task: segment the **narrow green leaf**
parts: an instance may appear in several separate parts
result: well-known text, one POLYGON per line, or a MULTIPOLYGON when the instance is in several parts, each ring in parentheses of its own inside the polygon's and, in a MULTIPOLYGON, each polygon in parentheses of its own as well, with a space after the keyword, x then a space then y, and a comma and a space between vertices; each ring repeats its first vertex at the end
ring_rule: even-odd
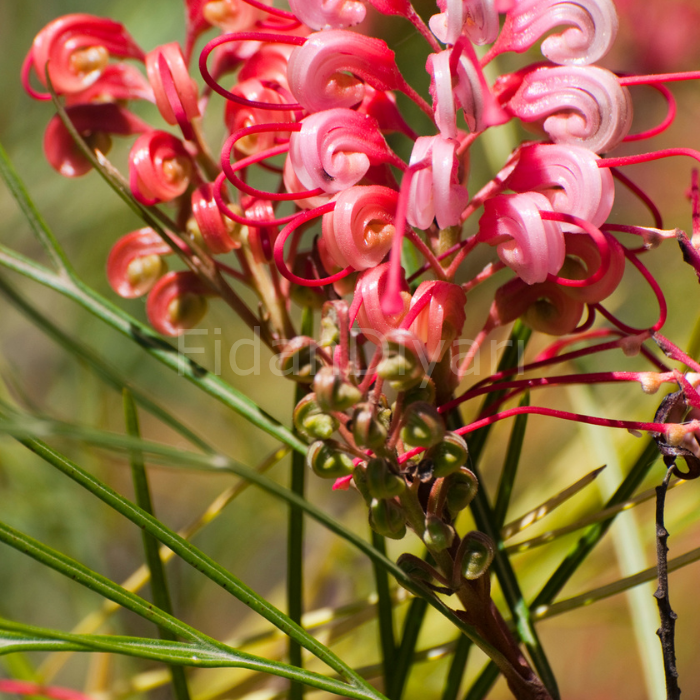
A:
MULTIPOLYGON (((497 490, 494 508, 494 519, 500 530, 506 518, 512 492, 515 482, 523 444, 528 420, 528 414, 520 414, 514 419, 506 455, 497 490)), ((530 405, 530 393, 526 392, 519 403, 521 407, 530 405)))
MULTIPOLYGON (((173 614, 171 600, 164 567, 160 557, 158 541, 148 531, 142 530, 142 537, 146 561, 150 574, 152 598, 156 606, 171 615, 173 614)), ((130 454, 132 478, 137 505, 149 515, 154 516, 151 494, 142 454, 140 451, 133 450, 130 454)), ((123 395, 125 419, 128 434, 137 438, 141 437, 136 405, 128 389, 124 389, 123 395)), ((171 666, 170 671, 176 700, 189 700, 190 696, 184 671, 180 666, 171 666)), ((158 627, 161 639, 168 641, 177 641, 176 636, 164 628, 158 627)))
POLYGON ((548 515, 561 505, 574 496, 596 479, 605 467, 605 465, 590 472, 570 486, 558 493, 527 513, 504 526, 501 532, 502 539, 506 540, 516 535, 548 515))
POLYGON ((457 699, 472 645, 471 641, 461 634, 456 643, 454 652, 448 673, 445 686, 441 700, 457 700, 457 699))
MULTIPOLYGON (((400 645, 395 655, 392 683, 387 694, 390 700, 401 700, 411 669, 416 658, 416 647, 419 635, 427 609, 427 602, 421 598, 414 598, 411 602, 403 626, 400 645)), ((461 635, 466 640, 467 636, 461 635)))
POLYGON ((501 673, 495 663, 489 662, 481 673, 472 685, 464 699, 467 700, 481 700, 485 698, 501 673))
MULTIPOLYGON (((380 640, 381 658, 384 680, 384 688, 393 689, 393 683, 396 649, 394 633, 394 626, 393 603, 389 586, 389 582, 386 570, 373 561, 373 568, 377 597, 377 614, 380 640)), ((386 543, 383 537, 372 530, 371 534, 373 547, 386 557, 386 543)), ((397 699, 389 690, 388 695, 392 700, 397 699)))

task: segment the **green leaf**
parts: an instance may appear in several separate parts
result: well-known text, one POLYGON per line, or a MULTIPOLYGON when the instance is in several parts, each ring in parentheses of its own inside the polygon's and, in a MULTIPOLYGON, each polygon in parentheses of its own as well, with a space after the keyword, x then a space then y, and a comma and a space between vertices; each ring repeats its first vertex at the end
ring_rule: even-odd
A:
POLYGON ((462 635, 456 641, 454 652, 442 696, 442 700, 457 700, 462 680, 469 656, 472 645, 469 639, 462 635))
MULTIPOLYGON (((401 700, 406 683, 416 656, 416 647, 419 635, 427 609, 427 602, 421 598, 414 598, 405 617, 401 637, 401 643, 395 655, 392 683, 387 694, 390 700, 401 700)), ((468 638, 464 635, 460 635, 464 639, 468 638)))
MULTIPOLYGON (((394 634, 394 626, 393 603, 389 586, 389 582, 386 570, 373 561, 373 568, 377 597, 377 613, 380 641, 380 645, 385 688, 392 689, 394 673, 396 649, 394 634)), ((373 547, 386 557, 386 545, 384 537, 372 530, 371 534, 373 547)), ((388 694, 391 700, 396 700, 396 696, 389 691, 388 694)))

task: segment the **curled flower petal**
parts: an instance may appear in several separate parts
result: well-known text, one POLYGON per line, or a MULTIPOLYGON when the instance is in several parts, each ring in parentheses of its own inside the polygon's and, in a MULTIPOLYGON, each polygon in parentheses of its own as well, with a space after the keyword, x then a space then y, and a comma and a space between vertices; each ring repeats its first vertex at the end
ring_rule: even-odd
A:
POLYGON ((358 0, 289 0, 290 9, 304 24, 315 30, 333 29, 355 26, 364 20, 366 12, 364 4, 358 0))
POLYGON ((468 201, 467 189, 457 181, 458 164, 455 154, 457 145, 456 141, 438 136, 417 138, 411 156, 410 165, 414 165, 427 158, 431 158, 431 166, 415 173, 411 182, 407 214, 409 224, 423 230, 428 229, 435 217, 441 229, 458 224, 462 212, 468 201))
POLYGON ((290 135, 289 157, 298 179, 307 190, 320 188, 329 193, 339 192, 358 183, 365 175, 371 166, 389 162, 403 165, 390 150, 380 132, 375 119, 348 109, 338 108, 310 115, 301 122, 301 130, 290 135))
MULTIPOLYGON (((129 135, 145 132, 151 129, 148 125, 126 109, 114 103, 90 103, 66 107, 66 112, 74 126, 89 145, 100 150, 104 153, 108 152, 111 144, 108 134, 129 135)), ((56 114, 48 124, 45 132, 43 145, 46 158, 52 167, 66 177, 77 177, 85 174, 91 170, 92 164, 83 154, 62 122, 56 114)))
POLYGON ((206 296, 211 295, 211 291, 197 275, 192 270, 170 272, 159 279, 150 291, 146 305, 146 312, 150 323, 157 332, 167 336, 177 336, 196 325, 203 317, 207 309, 206 296))
POLYGON ((398 197, 398 193, 394 190, 379 186, 355 186, 344 191, 335 198, 336 205, 334 210, 323 215, 322 228, 322 235, 326 250, 340 268, 351 266, 358 271, 379 265, 391 248, 394 232, 394 221, 398 197))
POLYGON ((73 105, 91 102, 114 102, 139 99, 155 102, 155 98, 152 88, 141 72, 132 65, 123 63, 108 64, 98 79, 84 90, 66 95, 66 105, 73 105))
MULTIPOLYGON (((408 315, 410 315, 412 309, 422 306, 416 317, 410 324, 410 330, 418 336, 425 344, 429 362, 439 362, 453 341, 461 335, 466 318, 465 307, 467 300, 466 294, 459 285, 443 281, 428 281, 420 284, 412 296, 408 315)), ((408 321, 407 315, 404 324, 408 321)))
POLYGON ((214 185, 210 183, 204 183, 192 193, 192 212, 199 230, 209 250, 214 254, 223 254, 241 246, 238 236, 241 227, 222 215, 214 198, 214 185))
POLYGON ((528 192, 523 194, 509 195, 499 195, 486 201, 483 214, 480 220, 478 236, 480 241, 496 246, 499 257, 507 265, 527 284, 532 284, 545 281, 548 274, 556 274, 564 264, 565 250, 563 233, 558 222, 542 220, 539 211, 553 211, 550 202, 544 195, 536 192, 528 192))
POLYGON ((394 94, 388 91, 376 90, 369 85, 365 85, 363 101, 356 109, 359 113, 367 115, 376 120, 380 130, 384 134, 391 132, 400 132, 412 139, 418 138, 416 134, 405 121, 397 106, 394 94))
POLYGON ((253 78, 263 82, 272 87, 281 87, 288 89, 287 69, 289 57, 295 47, 285 44, 264 44, 251 56, 245 61, 238 74, 239 83, 246 81, 253 78))
POLYGON ((401 280, 401 294, 404 304, 404 308, 396 314, 385 314, 382 309, 381 300, 385 293, 388 280, 389 264, 384 263, 376 267, 368 269, 359 275, 355 293, 361 302, 357 314, 358 325, 365 336, 373 343, 380 345, 390 331, 399 327, 408 310, 410 302, 410 295, 405 279, 401 280))
MULTIPOLYGON (((202 9, 202 15, 204 20, 228 33, 243 31, 253 29, 258 21, 264 18, 265 12, 242 0, 205 0, 202 9)), ((267 4, 272 4, 267 0, 262 0, 267 4)))
POLYGON ((535 330, 551 335, 563 335, 573 332, 577 326, 583 313, 584 305, 581 301, 573 299, 565 288, 548 281, 530 285, 520 278, 515 278, 499 288, 496 292, 491 314, 497 325, 505 325, 519 318, 535 330))
MULTIPOLYGON (((569 145, 547 144, 531 144, 522 147, 518 152, 517 164, 505 183, 507 187, 517 192, 538 191, 548 197, 554 211, 579 217, 599 227, 607 220, 612 208, 615 194, 613 178, 608 168, 598 168, 599 157, 587 149, 569 145)), ((564 222, 561 227, 565 231, 582 231, 579 227, 564 222)))
MULTIPOLYGON (((144 54, 122 25, 109 19, 85 14, 70 14, 59 18, 50 23, 35 37, 30 53, 32 65, 40 82, 46 86, 45 69, 48 62, 52 85, 58 94, 77 92, 85 89, 97 80, 107 66, 110 56, 143 60, 144 54)), ((32 93, 27 81, 25 86, 32 93)))
POLYGON ((189 74, 181 48, 176 41, 168 44, 158 47, 147 54, 145 60, 148 77, 153 89, 158 109, 166 122, 172 125, 179 124, 186 138, 191 139, 192 135, 190 123, 194 118, 200 116, 198 104, 198 93, 196 84, 189 74))
MULTIPOLYGON (((273 247, 279 233, 279 229, 277 225, 254 226, 249 224, 247 228, 247 241, 256 263, 265 263, 271 261, 273 257, 273 247)), ((274 220, 274 211, 271 201, 260 199, 251 199, 243 202, 246 219, 264 222, 274 220)))
POLYGON ((596 153, 609 151, 620 143, 630 130, 632 119, 632 102, 628 90, 620 85, 614 74, 602 68, 592 66, 572 67, 540 67, 525 74, 519 87, 505 107, 524 122, 540 122, 553 142, 584 147, 596 153))
POLYGON ((167 202, 184 193, 189 185, 193 170, 192 159, 181 141, 171 134, 163 131, 152 130, 141 135, 132 146, 129 156, 130 187, 133 194, 140 202, 148 206, 161 202, 167 202))
POLYGON ((487 60, 505 51, 523 52, 533 46, 538 39, 560 25, 572 25, 560 34, 552 34, 543 41, 541 48, 543 55, 554 63, 569 65, 586 65, 594 63, 607 53, 615 39, 618 28, 618 19, 612 0, 519 0, 507 14, 505 23, 497 42, 489 53, 487 60))
MULTIPOLYGON (((286 191, 290 193, 298 193, 309 190, 299 180, 295 172, 291 159, 287 156, 283 169, 283 181, 286 191)), ((294 200, 295 205, 302 209, 308 210, 317 208, 329 202, 331 195, 325 194, 321 194, 311 197, 294 200)))
POLYGON ((438 0, 438 5, 442 12, 431 17, 429 21, 430 30, 443 44, 454 45, 463 33, 471 42, 477 45, 482 45, 494 42, 499 34, 499 23, 498 12, 494 4, 494 0, 438 0))
POLYGON ((112 248, 109 254, 106 267, 108 281, 113 290, 123 298, 135 298, 141 296, 151 289, 166 268, 159 257, 172 252, 171 247, 152 229, 147 227, 132 232, 120 238, 112 248))

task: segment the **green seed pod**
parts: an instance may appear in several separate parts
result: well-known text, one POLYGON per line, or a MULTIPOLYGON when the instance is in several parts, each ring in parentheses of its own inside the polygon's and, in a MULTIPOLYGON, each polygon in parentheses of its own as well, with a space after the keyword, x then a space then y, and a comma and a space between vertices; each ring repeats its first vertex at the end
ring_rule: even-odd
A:
POLYGON ((323 367, 314 376, 313 387, 320 407, 326 412, 337 411, 343 411, 353 406, 361 400, 362 394, 357 387, 345 379, 332 367, 323 367))
POLYGON ((370 506, 370 524, 373 530, 382 536, 394 539, 402 539, 406 533, 405 517, 400 505, 393 500, 377 499, 372 499, 370 506))
POLYGON ((430 447, 440 442, 445 434, 444 421, 434 406, 425 402, 415 402, 408 406, 404 413, 401 431, 401 440, 413 446, 430 447))
POLYGON ((317 353, 318 346, 312 338, 301 336, 297 336, 286 345, 280 354, 279 364, 281 372, 293 380, 302 383, 311 383, 316 373, 322 365, 321 361, 317 353))
POLYGON ((426 452, 425 458, 431 460, 433 464, 433 475, 437 478, 445 477, 459 470, 466 462, 468 458, 468 449, 466 441, 457 433, 447 432, 442 442, 435 445, 426 452))
POLYGON ((405 490, 406 486, 405 480, 400 476, 392 471, 390 463, 386 460, 381 458, 372 458, 368 463, 366 468, 367 484, 368 491, 373 498, 382 499, 392 498, 401 494, 405 490))
POLYGON ((375 414, 371 407, 367 404, 362 404, 357 406, 353 414, 352 421, 352 429, 355 442, 359 447, 374 449, 383 446, 387 438, 387 428, 383 423, 375 414))
POLYGON ((424 356, 424 346, 422 342, 416 335, 405 329, 397 329, 389 332, 384 339, 382 347, 382 358, 377 367, 377 375, 389 382, 390 386, 398 391, 404 391, 413 387, 420 383, 425 373, 424 369, 428 364, 424 356))
POLYGON ((463 551, 461 563, 461 572, 464 577, 469 580, 474 580, 479 578, 486 572, 492 561, 495 553, 494 545, 489 537, 483 533, 476 531, 472 531, 466 535, 460 546, 463 551))
POLYGON ((348 475, 353 472, 353 462, 349 455, 338 448, 338 443, 332 440, 315 442, 309 447, 306 460, 309 467, 319 476, 323 478, 336 478, 348 475))
POLYGON ((463 467, 449 477, 449 481, 446 487, 447 491, 446 504, 448 511, 453 518, 462 510, 470 504, 477 492, 479 485, 476 476, 469 470, 463 467))
POLYGON ((370 495, 367 483, 366 468, 366 464, 360 464, 355 469, 353 473, 353 481, 357 489, 369 506, 372 500, 372 496, 370 495))
POLYGON ((418 401, 423 401, 431 404, 435 404, 436 390, 435 383, 431 377, 425 377, 421 383, 417 386, 407 390, 405 394, 404 401, 405 406, 418 401))
POLYGON ((330 438, 333 433, 339 426, 339 422, 332 416, 324 412, 321 408, 314 393, 310 393, 299 401, 294 411, 293 416, 294 426, 299 433, 310 440, 324 440, 330 438))
POLYGON ((454 541, 455 533, 454 529, 449 525, 433 514, 429 514, 426 518, 425 525, 425 531, 423 536, 423 540, 427 547, 433 551, 438 552, 444 551, 450 547, 454 541))
POLYGON ((430 583, 433 577, 420 565, 420 561, 414 555, 408 554, 401 554, 397 561, 397 565, 411 578, 430 583))

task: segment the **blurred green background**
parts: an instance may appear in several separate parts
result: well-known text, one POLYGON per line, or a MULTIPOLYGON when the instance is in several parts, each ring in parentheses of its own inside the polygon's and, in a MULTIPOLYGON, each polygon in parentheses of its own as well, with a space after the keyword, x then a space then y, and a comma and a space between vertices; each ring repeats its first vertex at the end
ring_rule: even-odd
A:
MULTIPOLYGON (((54 17, 74 11, 102 14, 124 23, 143 49, 184 37, 182 6, 175 0, 101 2, 72 0, 6 0, 0 4, 0 138, 32 196, 86 282, 142 320, 144 301, 119 301, 105 283, 104 260, 117 237, 142 225, 95 173, 74 181, 59 177, 44 161, 41 144, 44 127, 53 113, 51 105, 30 100, 19 83, 19 67, 35 33, 54 17)), ((125 579, 141 562, 140 533, 9 439, 0 439, 0 518, 117 580, 125 579)), ((2 272, 57 324, 93 347, 217 448, 253 466, 276 447, 273 441, 162 367, 72 303, 31 283, 2 272)), ((622 595, 538 625, 566 700, 663 697, 648 691, 632 620, 640 614, 627 597, 622 595)), ((0 298, 0 371, 6 395, 39 414, 122 432, 121 396, 105 386, 0 298)), ((623 472, 641 448, 641 440, 602 429, 590 430, 531 418, 522 467, 509 516, 519 515, 603 463, 621 462, 623 472)), ((283 607, 286 508, 251 488, 196 543, 250 585, 283 607)), ((4 547, 0 551, 0 615, 25 622, 68 629, 100 604, 97 597, 4 547)), ((308 524, 306 607, 342 605, 369 594, 373 586, 368 565, 318 526, 308 524)), ((239 604, 190 569, 171 563, 176 611, 189 622, 214 635, 241 637, 266 627, 239 604)), ((566 588, 565 597, 620 578, 617 551, 632 555, 636 521, 640 552, 630 565, 642 568, 654 564, 653 506, 649 504, 623 516, 628 531, 609 536, 566 588)), ((157 515, 175 529, 193 520, 232 479, 156 468, 151 473, 157 515)), ((662 282, 671 308, 665 334, 686 347, 696 322, 700 295, 694 273, 684 264, 673 241, 647 258, 649 267, 662 282)), ((644 397, 637 387, 596 388, 593 392, 540 392, 532 402, 584 412, 588 400, 598 415, 650 421, 661 397, 644 397)), ((700 679, 694 656, 700 637, 694 565, 671 575, 671 601, 679 616, 677 649, 682 686, 691 696, 700 679)), ((690 228, 690 207, 684 195, 691 179, 689 162, 670 160, 628 171, 660 203, 668 227, 690 228)), ((224 377, 282 421, 290 422, 294 387, 263 371, 270 358, 263 350, 262 375, 235 376, 224 367, 224 377)), ((668 519, 672 557, 700 544, 697 523, 697 484, 690 483, 669 494, 668 519)), ((425 51, 420 39, 400 19, 378 24, 410 81, 426 92, 425 51)), ((700 103, 695 84, 674 86, 680 113, 672 129, 648 147, 699 146, 700 103)), ((514 558, 527 597, 533 597, 577 536, 514 558)), ((57 680, 68 685, 96 690, 108 672, 122 679, 150 667, 130 660, 117 660, 111 670, 86 657, 71 660, 57 680)), ((310 498, 358 531, 367 532, 365 511, 353 493, 331 492, 328 483, 310 478, 310 498)), ((657 314, 652 294, 629 270, 624 287, 609 304, 629 323, 645 325, 657 314)), ((0 187, 1 242, 43 262, 42 253, 8 193, 0 187)), ((131 494, 130 476, 123 460, 65 442, 59 446, 124 494, 131 494)), ((221 328, 224 348, 249 334, 226 309, 214 303, 205 321, 207 352, 196 359, 213 366, 213 328, 221 328)), ((409 700, 439 695, 448 661, 437 659, 418 666, 405 697, 409 700)), ((360 666, 376 661, 376 628, 370 623, 339 643, 338 650, 360 666)), ((594 486, 532 531, 542 532, 589 513, 604 500, 594 486)), ((620 44, 624 48, 605 60, 607 66, 626 71, 638 71, 643 55, 623 16, 620 44)), ((635 90, 636 131, 656 123, 664 116, 664 103, 649 89, 635 90)), ((211 671, 196 673, 197 697, 235 697, 242 692, 227 689, 235 674, 211 671)), ((496 486, 510 423, 498 426, 482 464, 487 487, 496 486)), ((496 283, 470 294, 466 337, 474 337, 484 320, 496 283)), ((649 225, 649 215, 620 187, 613 221, 649 225)), ((439 644, 455 637, 440 619, 429 617, 418 648, 439 644)), ((611 369, 645 368, 641 361, 619 354, 591 359, 586 368, 611 369)), ((142 412, 143 436, 185 447, 184 441, 142 412)), ((493 174, 481 146, 473 148, 471 192, 493 174)), ((131 614, 121 613, 110 624, 111 631, 148 635, 154 632, 131 614)), ((214 101, 210 120, 213 148, 219 147, 221 103, 214 101)), ((421 550, 411 536, 390 546, 393 554, 421 550)), ((115 143, 112 159, 123 168, 129 143, 115 143)), ((117 697, 139 693, 123 680, 110 686, 117 697)), ((498 132, 489 149, 509 149, 509 134, 498 132)), ((651 651, 659 652, 653 619, 645 635, 651 651)), ((508 70, 524 65, 523 57, 508 57, 500 68, 508 70)), ((488 254, 468 262, 464 275, 478 271, 488 254)), ((271 472, 282 482, 287 482, 287 460, 271 472)), ((155 108, 146 105, 139 113, 160 125, 155 108)), ((621 154, 648 150, 632 143, 619 149, 621 154)), ((655 466, 646 486, 661 480, 661 466, 655 466)), ((489 698, 509 697, 501 682, 489 698)), ((473 677, 482 662, 476 654, 468 676, 473 677)), ((675 68, 697 67, 696 55, 675 68)), ((543 348, 547 339, 536 339, 530 352, 543 348)), ((653 613, 652 585, 644 589, 653 613)), ((471 527, 467 516, 460 523, 460 532, 471 527)), ((266 687, 283 688, 273 680, 266 687)))

